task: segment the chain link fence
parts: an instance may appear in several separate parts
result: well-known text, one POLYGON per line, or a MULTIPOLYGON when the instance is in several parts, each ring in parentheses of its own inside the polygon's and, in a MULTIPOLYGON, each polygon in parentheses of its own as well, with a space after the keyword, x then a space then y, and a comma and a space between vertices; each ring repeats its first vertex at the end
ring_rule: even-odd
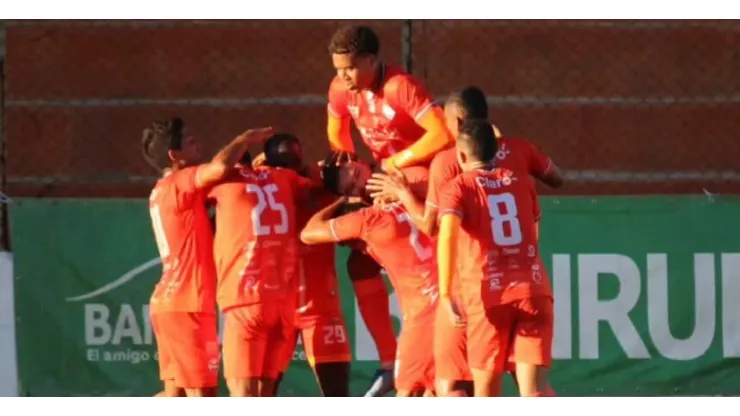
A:
MULTIPOLYGON (((561 192, 568 194, 595 194, 740 193, 740 139, 740 21, 464 21, 408 20, 366 22, 380 34, 382 59, 402 65, 424 81, 430 91, 441 100, 453 89, 470 83, 482 87, 489 97, 492 119, 505 135, 526 137, 536 143, 563 168, 570 182, 561 192)), ((295 133, 304 141, 309 158, 321 159, 328 147, 324 131, 326 92, 333 73, 327 47, 332 32, 347 21, 10 21, 5 23, 5 113, 7 193, 12 196, 49 196, 116 197, 145 196, 155 176, 140 156, 140 131, 154 119, 180 114, 211 152, 247 127, 272 125, 281 130, 295 133)))

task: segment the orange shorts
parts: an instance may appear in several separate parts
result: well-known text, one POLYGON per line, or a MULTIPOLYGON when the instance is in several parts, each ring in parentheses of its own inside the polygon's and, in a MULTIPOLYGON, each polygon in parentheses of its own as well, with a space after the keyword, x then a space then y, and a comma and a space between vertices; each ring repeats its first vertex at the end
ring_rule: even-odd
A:
POLYGON ((284 303, 274 302, 264 302, 238 307, 225 311, 224 316, 223 348, 224 376, 227 380, 233 379, 264 378, 276 379, 281 367, 282 355, 291 336, 295 329, 295 311, 292 307, 286 308, 284 303))
POLYGON ((472 380, 467 361, 467 338, 466 329, 455 327, 447 312, 438 307, 435 320, 434 339, 435 375, 438 380, 448 380, 453 381, 464 380, 468 381, 472 380))
POLYGON ((436 306, 415 317, 403 321, 398 339, 398 343, 395 367, 395 386, 397 390, 413 391, 423 389, 434 390, 435 373, 434 346, 436 306))
POLYGON ((553 301, 551 296, 537 296, 492 307, 484 312, 467 316, 468 360, 470 368, 487 371, 502 372, 510 368, 506 365, 509 361, 520 362, 550 367, 552 360, 552 346, 554 331, 553 301))
POLYGON ((299 317, 296 323, 296 329, 289 340, 283 353, 280 368, 281 372, 285 372, 292 360, 299 334, 300 334, 307 362, 313 367, 318 363, 339 362, 351 362, 351 351, 346 324, 341 312, 334 312, 328 314, 311 317, 299 317))
POLYGON ((178 387, 185 388, 203 388, 218 386, 219 350, 216 314, 179 312, 157 312, 151 314, 151 323, 157 344, 160 380, 173 380, 178 387))

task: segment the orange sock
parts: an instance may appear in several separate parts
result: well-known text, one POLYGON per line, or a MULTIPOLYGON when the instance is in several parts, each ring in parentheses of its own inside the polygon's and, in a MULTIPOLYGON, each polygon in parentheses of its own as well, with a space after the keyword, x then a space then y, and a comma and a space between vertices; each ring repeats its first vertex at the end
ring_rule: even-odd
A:
POLYGON ((363 280, 353 281, 354 290, 356 295, 360 313, 376 346, 381 364, 392 365, 395 360, 396 350, 396 339, 391 320, 389 308, 389 295, 384 281, 380 275, 372 278, 363 280))

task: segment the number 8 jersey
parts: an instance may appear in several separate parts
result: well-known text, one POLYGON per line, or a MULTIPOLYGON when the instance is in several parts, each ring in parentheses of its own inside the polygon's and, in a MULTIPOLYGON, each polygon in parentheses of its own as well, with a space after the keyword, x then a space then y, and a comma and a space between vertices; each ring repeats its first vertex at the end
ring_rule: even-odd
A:
POLYGON ((485 308, 539 295, 549 295, 549 286, 543 282, 542 273, 537 262, 538 252, 535 211, 536 198, 530 178, 525 174, 517 174, 507 169, 497 168, 492 170, 479 170, 464 172, 446 185, 442 191, 439 208, 440 218, 445 215, 459 215, 462 221, 457 240, 458 259, 455 278, 461 285, 462 301, 469 306, 482 304, 485 308))
POLYGON ((216 234, 214 244, 214 254, 218 279, 217 302, 222 311, 235 307, 266 301, 282 301, 297 292, 297 281, 299 246, 295 219, 296 201, 304 199, 315 185, 311 180, 301 177, 293 170, 268 168, 243 168, 234 170, 226 181, 213 188, 208 197, 216 200, 216 234))

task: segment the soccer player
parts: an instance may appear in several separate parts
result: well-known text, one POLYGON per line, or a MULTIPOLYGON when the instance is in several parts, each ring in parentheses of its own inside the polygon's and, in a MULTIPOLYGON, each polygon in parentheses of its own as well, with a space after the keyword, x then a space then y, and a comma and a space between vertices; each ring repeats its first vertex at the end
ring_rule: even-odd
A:
POLYGON ((273 396, 282 353, 293 334, 297 296, 299 244, 295 220, 296 202, 305 200, 314 183, 289 169, 275 169, 267 167, 254 169, 247 163, 233 168, 225 180, 213 188, 208 196, 216 202, 216 234, 214 244, 214 253, 218 282, 217 302, 224 314, 223 353, 224 374, 231 396, 238 397, 273 396))
MULTIPOLYGON (((396 361, 395 387, 398 396, 416 396, 432 393, 434 386, 434 359, 433 352, 434 324, 437 302, 437 284, 434 248, 431 239, 416 230, 405 209, 399 204, 379 205, 355 204, 356 211, 333 218, 347 200, 341 199, 315 214, 308 222, 301 233, 301 240, 308 245, 342 242, 361 241, 370 255, 386 270, 398 296, 403 316, 396 361)), ((327 165, 324 172, 325 185, 333 190, 341 183, 353 180, 357 182, 357 188, 362 189, 370 173, 367 165, 365 173, 353 174, 351 166, 327 165)), ((415 167, 406 169, 416 193, 425 194, 427 185, 427 168, 415 167)))
MULTIPOLYGON (((428 163, 435 154, 449 144, 452 139, 446 128, 442 110, 433 103, 433 99, 418 80, 398 67, 386 64, 379 59, 380 43, 377 35, 371 28, 364 26, 346 26, 337 30, 331 38, 329 49, 336 74, 329 87, 327 135, 332 149, 341 152, 356 153, 350 131, 352 120, 374 158, 383 170, 388 171, 391 166, 402 167, 428 163)), ((353 280, 361 314, 378 348, 382 367, 388 370, 389 362, 392 329, 389 312, 383 309, 388 304, 380 299, 389 296, 376 264, 360 253, 353 251, 348 264, 353 280), (353 278, 366 277, 358 281, 353 278)), ((367 395, 381 395, 392 388, 387 381, 392 379, 389 371, 379 371, 367 395)))
POLYGON ((484 120, 468 119, 461 125, 456 148, 463 173, 445 186, 440 197, 440 222, 438 240, 438 256, 441 302, 439 311, 457 326, 466 327, 468 364, 474 379, 475 397, 487 397, 500 395, 500 379, 510 356, 514 358, 519 389, 522 396, 545 396, 547 391, 547 373, 550 365, 553 333, 553 304, 551 292, 543 277, 537 260, 538 254, 535 211, 536 196, 532 191, 531 179, 525 174, 494 166, 498 146, 491 124, 484 120), (458 301, 452 297, 451 290, 455 279, 460 279, 458 301))
MULTIPOLYGON (((410 211, 419 229, 428 234, 435 234, 440 192, 443 187, 462 172, 456 156, 456 150, 453 146, 436 155, 430 167, 430 182, 426 203, 415 198, 404 185, 402 175, 395 174, 390 176, 376 175, 369 180, 368 188, 379 195, 401 200, 410 211)), ((547 185, 554 188, 562 186, 563 180, 551 158, 544 155, 529 141, 519 138, 501 137, 494 125, 494 132, 498 138, 499 148, 496 154, 496 164, 514 171, 530 175, 547 185)), ((438 380, 437 391, 438 395, 446 395, 452 388, 469 390, 468 384, 464 382, 471 378, 465 363, 465 331, 450 326, 448 319, 441 319, 437 329, 440 334, 445 333, 449 335, 439 337, 446 342, 438 346, 440 356, 449 357, 437 363, 436 371, 438 380)), ((488 107, 485 95, 478 87, 469 86, 461 89, 450 95, 445 106, 446 123, 453 136, 457 137, 460 125, 468 118, 484 119, 488 117, 488 107)), ((546 281, 546 273, 543 262, 538 258, 539 265, 546 281)), ((539 205, 535 202, 535 219, 539 219, 539 205)), ((536 192, 533 185, 532 192, 536 192)))
POLYGON ((266 138, 271 129, 249 130, 235 139, 209 162, 201 164, 201 152, 197 139, 188 135, 184 122, 177 117, 169 120, 155 122, 143 132, 142 142, 144 159, 162 173, 149 197, 149 208, 155 240, 162 263, 162 276, 155 288, 150 300, 151 321, 157 343, 161 381, 165 382, 163 396, 182 396, 182 389, 189 396, 215 396, 217 392, 217 374, 219 362, 215 301, 216 277, 212 253, 213 239, 206 209, 205 196, 211 186, 224 178, 230 166, 234 164, 250 145, 266 138))
MULTIPOLYGON (((341 307, 336 271, 335 244, 308 245, 300 244, 299 291, 296 313, 296 328, 283 353, 278 384, 292 359, 299 334, 309 363, 315 374, 323 395, 327 397, 350 397, 349 391, 351 352, 348 333, 341 307)), ((264 165, 275 168, 291 169, 302 176, 320 180, 320 172, 318 166, 309 166, 304 163, 301 144, 295 136, 288 134, 276 134, 265 142, 264 151, 264 165)), ((314 213, 333 202, 335 198, 327 192, 322 192, 296 208, 296 229, 301 230, 314 213)))

